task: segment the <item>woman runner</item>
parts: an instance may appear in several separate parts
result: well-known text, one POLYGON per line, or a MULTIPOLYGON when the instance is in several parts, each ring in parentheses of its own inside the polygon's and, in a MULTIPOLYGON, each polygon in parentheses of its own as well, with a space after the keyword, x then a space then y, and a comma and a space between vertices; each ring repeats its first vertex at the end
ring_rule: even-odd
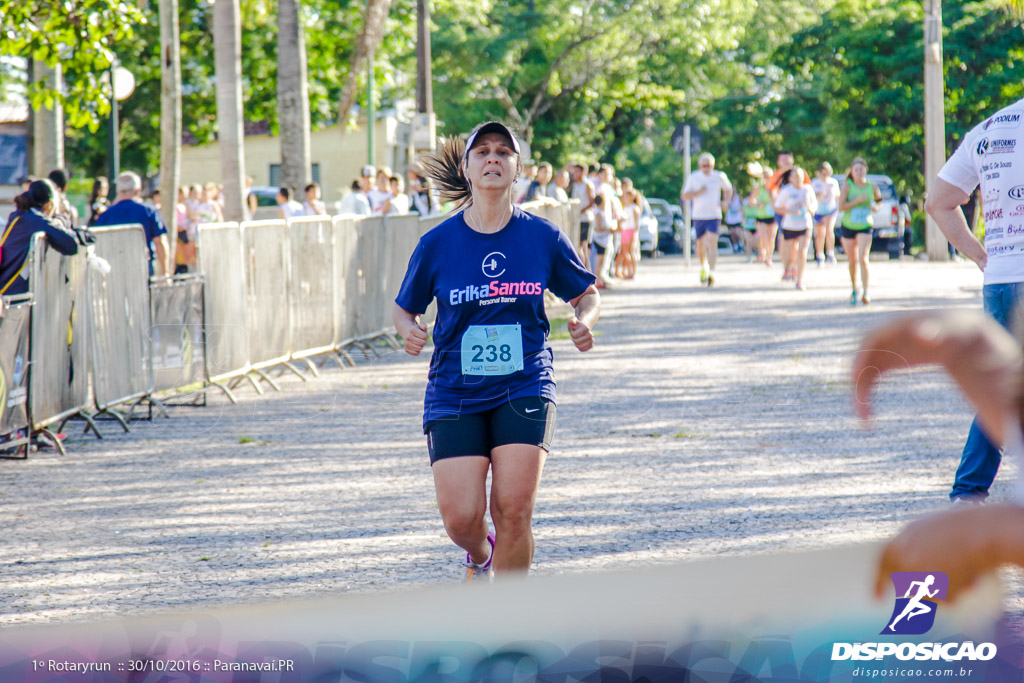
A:
POLYGON ((795 166, 782 175, 780 189, 774 207, 783 216, 781 225, 784 239, 788 245, 783 280, 791 279, 796 281, 796 290, 805 290, 803 279, 806 263, 807 248, 810 230, 812 225, 811 218, 818 206, 814 193, 810 186, 803 183, 804 171, 799 167, 795 166))
POLYGON ((874 203, 881 200, 880 191, 866 178, 867 164, 863 158, 855 158, 851 165, 850 177, 842 188, 838 203, 839 210, 844 211, 841 228, 841 243, 847 255, 852 289, 849 305, 856 305, 858 297, 857 278, 858 264, 860 269, 862 289, 861 302, 866 305, 871 301, 868 291, 869 279, 868 262, 872 239, 872 221, 871 214, 874 208, 874 203))
POLYGON ((835 263, 834 244, 835 240, 834 231, 834 226, 838 209, 837 200, 840 194, 838 183, 832 176, 833 170, 830 164, 826 160, 818 168, 817 175, 811 182, 818 201, 818 209, 815 213, 814 220, 815 225, 814 230, 815 259, 819 267, 823 266, 826 262, 835 263))
POLYGON ((758 263, 763 263, 770 267, 775 247, 777 226, 773 205, 774 198, 768 186, 774 172, 768 167, 763 167, 761 182, 755 184, 749 196, 749 203, 756 211, 756 229, 759 249, 758 263))
POLYGON ((576 347, 583 352, 593 347, 592 329, 600 313, 594 275, 586 270, 569 239, 553 225, 512 205, 512 188, 522 168, 518 142, 507 126, 491 121, 472 131, 465 146, 455 139, 443 142, 437 156, 424 159, 425 170, 437 183, 445 199, 458 202, 464 209, 423 236, 415 249, 393 309, 393 321, 409 355, 418 355, 427 341, 427 330, 418 318, 435 298, 438 305, 423 421, 440 513, 448 536, 466 552, 466 581, 491 573, 527 572, 533 558, 532 512, 542 470, 551 443, 555 420, 555 387, 544 302, 545 288, 567 301, 575 308, 567 328, 576 347), (488 532, 486 479, 489 469, 492 477, 489 508, 495 532, 488 532))

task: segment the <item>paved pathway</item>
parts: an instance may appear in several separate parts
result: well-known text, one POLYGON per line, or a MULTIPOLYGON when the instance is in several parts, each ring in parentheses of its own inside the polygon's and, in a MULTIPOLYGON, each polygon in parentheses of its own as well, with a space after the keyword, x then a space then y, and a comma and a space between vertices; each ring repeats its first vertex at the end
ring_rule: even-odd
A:
MULTIPOLYGON (((864 330, 899 311, 940 306, 980 308, 980 273, 970 264, 932 265, 906 261, 873 264, 875 304, 852 308, 844 266, 810 270, 804 294, 778 281, 781 272, 727 258, 720 268, 718 287, 696 287, 697 271, 677 257, 644 262, 640 277, 605 294, 597 349, 579 355, 564 336, 554 341, 560 394, 559 428, 536 507, 536 573, 565 573, 738 554, 751 555, 883 539, 920 514, 943 506, 972 415, 949 381, 937 372, 915 371, 883 382, 872 430, 861 428, 851 414, 847 375, 850 356, 864 330)), ((427 361, 396 353, 354 369, 329 371, 309 384, 284 376, 282 393, 258 397, 244 388, 237 406, 215 396, 209 408, 174 408, 173 419, 136 423, 128 436, 108 424, 104 441, 72 435, 67 458, 40 452, 26 462, 0 462, 0 576, 0 625, 132 615, 152 610, 459 581, 459 554, 445 537, 437 514, 419 419, 427 361)), ((995 498, 1007 498, 1016 467, 1007 466, 994 487, 995 498)), ((1011 574, 1009 608, 1020 613, 1022 588, 1011 574)))

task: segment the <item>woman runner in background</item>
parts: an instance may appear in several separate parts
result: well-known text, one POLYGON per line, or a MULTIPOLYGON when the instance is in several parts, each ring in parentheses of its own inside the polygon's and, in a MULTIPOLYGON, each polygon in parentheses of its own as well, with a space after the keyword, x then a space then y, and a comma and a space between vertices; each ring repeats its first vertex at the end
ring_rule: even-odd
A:
POLYGON ((811 187, 803 182, 804 171, 799 166, 795 166, 782 176, 780 189, 775 202, 775 209, 783 216, 781 225, 784 239, 788 244, 783 280, 796 280, 796 289, 802 291, 806 289, 803 280, 806 263, 807 248, 812 221, 812 216, 817 208, 817 201, 811 187))
POLYGON ((863 158, 855 158, 852 163, 849 179, 843 186, 838 202, 838 209, 844 211, 841 230, 841 243, 847 256, 852 290, 850 298, 850 305, 856 305, 858 297, 857 278, 858 265, 861 276, 862 293, 860 299, 863 304, 869 304, 871 300, 868 293, 869 277, 868 262, 872 239, 872 214, 874 203, 881 200, 880 191, 866 178, 867 164, 863 158))
POLYGON ((555 418, 555 387, 543 291, 548 288, 575 308, 567 329, 580 352, 593 347, 592 329, 598 318, 600 305, 594 277, 582 264, 573 244, 553 224, 514 207, 511 192, 522 167, 518 142, 507 126, 491 121, 472 131, 465 146, 453 139, 443 142, 437 155, 423 160, 426 173, 436 181, 444 199, 458 202, 464 208, 422 237, 413 253, 393 309, 393 321, 409 355, 418 355, 427 341, 427 330, 418 318, 435 298, 438 306, 423 420, 439 509, 449 538, 466 551, 466 581, 496 572, 527 572, 533 558, 532 512, 542 470, 552 440, 555 418), (491 471, 490 508, 495 533, 488 533, 486 478, 491 471))

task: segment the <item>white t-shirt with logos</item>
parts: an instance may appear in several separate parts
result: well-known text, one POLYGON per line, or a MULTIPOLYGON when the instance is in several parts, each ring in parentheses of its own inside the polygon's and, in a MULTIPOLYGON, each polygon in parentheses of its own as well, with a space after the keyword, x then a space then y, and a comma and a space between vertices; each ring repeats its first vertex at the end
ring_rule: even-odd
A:
POLYGON ((818 201, 818 207, 816 211, 817 215, 826 215, 838 209, 838 198, 841 193, 838 182, 835 178, 831 176, 824 180, 819 177, 812 178, 811 185, 818 201))
POLYGON ((706 191, 692 198, 692 220, 710 220, 723 218, 721 204, 724 190, 731 190, 732 186, 725 174, 720 171, 713 171, 707 174, 701 171, 689 175, 683 189, 683 194, 698 190, 703 187, 707 187, 706 191))
POLYGON ((782 219, 781 227, 788 230, 804 230, 811 227, 812 216, 818 207, 816 196, 812 188, 805 185, 798 189, 791 185, 786 184, 781 188, 775 202, 776 210, 782 209, 786 211, 782 219), (801 212, 797 214, 790 214, 789 211, 797 211, 801 212))
POLYGON ((970 194, 980 183, 984 209, 985 243, 988 259, 984 274, 984 285, 1024 282, 1024 98, 998 112, 971 130, 938 174, 940 178, 970 194))

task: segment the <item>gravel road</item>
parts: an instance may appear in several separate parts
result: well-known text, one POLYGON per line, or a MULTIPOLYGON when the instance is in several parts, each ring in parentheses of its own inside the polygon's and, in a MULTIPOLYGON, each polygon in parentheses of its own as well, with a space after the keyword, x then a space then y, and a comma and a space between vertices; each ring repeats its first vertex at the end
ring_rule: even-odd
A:
MULTIPOLYGON (((724 258, 715 288, 698 287, 696 266, 686 269, 680 256, 644 261, 639 277, 605 293, 596 349, 579 355, 563 333, 554 335, 559 394, 558 431, 536 506, 536 574, 586 572, 627 566, 826 547, 888 538, 910 520, 944 505, 972 414, 951 383, 936 371, 910 371, 882 382, 872 427, 859 426, 852 413, 847 373, 852 353, 864 331, 900 311, 948 306, 980 309, 981 275, 972 264, 874 263, 871 306, 850 307, 845 265, 808 270, 806 293, 778 281, 781 271, 724 258)), ((242 387, 237 406, 214 394, 207 408, 173 408, 172 419, 135 422, 129 435, 106 423, 104 440, 83 437, 71 426, 67 458, 41 451, 26 461, 0 461, 0 515, 5 527, 0 547, 0 624, 64 622, 347 591, 373 591, 460 580, 460 554, 445 537, 435 505, 419 415, 428 360, 393 352, 375 361, 306 382, 284 375, 281 392, 259 396, 242 387)), ((1007 573, 1011 614, 1024 612, 1024 590, 1017 574, 1007 573)), ((1017 466, 1008 462, 992 490, 995 500, 1008 498, 1017 466)))

